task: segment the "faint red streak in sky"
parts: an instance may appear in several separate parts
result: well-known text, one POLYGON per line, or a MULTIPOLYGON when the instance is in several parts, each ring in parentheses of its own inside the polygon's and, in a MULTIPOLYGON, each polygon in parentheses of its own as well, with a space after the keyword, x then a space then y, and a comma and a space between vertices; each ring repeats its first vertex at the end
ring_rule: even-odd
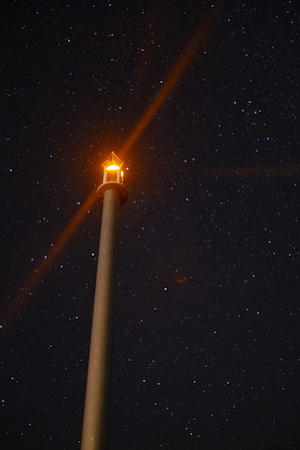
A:
POLYGON ((199 167, 197 168, 189 168, 180 170, 180 172, 199 173, 203 174, 216 175, 249 175, 253 176, 258 175, 295 175, 300 174, 300 165, 278 165, 276 166, 254 166, 226 167, 204 168, 199 167))
MULTIPOLYGON (((203 48, 206 41, 212 31, 216 16, 217 9, 216 8, 208 13, 201 21, 195 32, 177 61, 171 70, 166 80, 163 84, 136 126, 118 153, 119 156, 124 159, 127 154, 151 121, 170 93, 177 85, 199 51, 203 48)), ((97 195, 94 189, 89 196, 79 209, 72 220, 59 237, 53 246, 49 249, 48 253, 35 268, 17 295, 12 299, 0 318, 0 324, 3 330, 8 328, 13 319, 18 316, 35 289, 42 280, 51 266, 54 262, 59 252, 64 246, 77 228, 79 224, 96 199, 97 195)))
POLYGON ((157 94, 151 102, 137 125, 127 139, 125 143, 121 148, 119 152, 121 158, 124 158, 138 139, 150 122, 156 113, 165 101, 167 97, 180 81, 183 75, 201 49, 203 49, 205 43, 212 31, 215 22, 217 9, 214 9, 209 12, 200 23, 191 39, 186 46, 184 50, 170 72, 166 80, 162 85, 157 94))
POLYGON ((67 226, 47 253, 37 265, 16 296, 12 298, 7 307, 1 316, 0 321, 0 325, 6 330, 14 318, 19 315, 25 304, 43 279, 48 270, 54 262, 59 252, 64 246, 77 228, 79 224, 93 204, 97 196, 95 188, 90 194, 86 200, 81 206, 71 221, 67 226))

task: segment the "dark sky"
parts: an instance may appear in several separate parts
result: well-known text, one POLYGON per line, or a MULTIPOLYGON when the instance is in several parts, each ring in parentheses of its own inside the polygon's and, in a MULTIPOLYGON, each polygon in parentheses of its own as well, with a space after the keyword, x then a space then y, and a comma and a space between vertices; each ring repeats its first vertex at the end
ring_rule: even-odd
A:
POLYGON ((117 155, 175 66, 184 60, 184 50, 189 43, 196 52, 142 134, 126 152, 124 167, 129 200, 120 210, 119 245, 111 419, 111 449, 149 450, 158 449, 299 449, 299 290, 299 177, 300 173, 299 76, 299 5, 297 1, 223 1, 221 5, 201 0, 169 1, 21 1, 5 0, 1 6, 1 247, 1 327, 1 448, 9 450, 56 449, 79 449, 80 445, 101 213, 101 205, 94 203, 69 240, 41 276, 39 271, 53 245, 102 178, 101 164, 113 149, 117 155), (25 286, 34 273, 35 279, 27 296, 25 286))

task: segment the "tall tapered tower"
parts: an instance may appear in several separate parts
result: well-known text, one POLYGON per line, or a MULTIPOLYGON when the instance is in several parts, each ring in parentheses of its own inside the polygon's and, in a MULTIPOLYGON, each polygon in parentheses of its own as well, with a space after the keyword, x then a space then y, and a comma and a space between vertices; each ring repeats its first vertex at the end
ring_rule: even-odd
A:
POLYGON ((96 282, 93 315, 86 392, 81 446, 81 450, 107 450, 109 438, 108 432, 109 426, 110 387, 111 383, 113 330, 116 275, 116 261, 118 217, 119 207, 127 201, 127 192, 123 184, 122 162, 113 151, 109 159, 102 164, 104 169, 103 182, 98 189, 98 196, 103 205, 96 282))

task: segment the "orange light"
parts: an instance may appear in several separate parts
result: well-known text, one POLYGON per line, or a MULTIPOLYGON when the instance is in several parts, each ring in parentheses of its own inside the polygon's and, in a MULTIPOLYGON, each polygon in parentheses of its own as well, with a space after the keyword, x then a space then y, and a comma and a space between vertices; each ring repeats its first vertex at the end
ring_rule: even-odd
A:
POLYGON ((178 278, 177 277, 176 282, 182 284, 187 282, 187 278, 183 277, 182 278, 178 278))
POLYGON ((111 165, 107 167, 106 166, 105 170, 118 170, 121 168, 119 166, 115 165, 111 165))
POLYGON ((123 184, 123 173, 121 169, 123 162, 114 152, 111 152, 109 159, 106 160, 102 165, 104 169, 103 178, 103 183, 114 182, 118 183, 123 184))
POLYGON ((106 170, 120 170, 123 164, 123 161, 113 152, 111 152, 110 157, 109 159, 105 161, 102 165, 105 171, 106 170))

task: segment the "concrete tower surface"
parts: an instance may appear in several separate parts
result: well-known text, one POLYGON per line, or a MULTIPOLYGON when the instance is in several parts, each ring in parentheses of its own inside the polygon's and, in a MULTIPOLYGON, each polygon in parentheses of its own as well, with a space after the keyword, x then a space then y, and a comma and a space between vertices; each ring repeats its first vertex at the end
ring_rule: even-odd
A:
POLYGON ((112 365, 112 351, 115 293, 116 278, 117 244, 118 215, 119 207, 127 201, 127 192, 123 184, 123 174, 121 169, 123 162, 112 152, 109 159, 102 164, 104 168, 103 182, 98 189, 98 197, 103 203, 103 207, 100 238, 93 315, 87 381, 84 413, 81 450, 107 450, 109 438, 109 418, 110 392, 112 365))

